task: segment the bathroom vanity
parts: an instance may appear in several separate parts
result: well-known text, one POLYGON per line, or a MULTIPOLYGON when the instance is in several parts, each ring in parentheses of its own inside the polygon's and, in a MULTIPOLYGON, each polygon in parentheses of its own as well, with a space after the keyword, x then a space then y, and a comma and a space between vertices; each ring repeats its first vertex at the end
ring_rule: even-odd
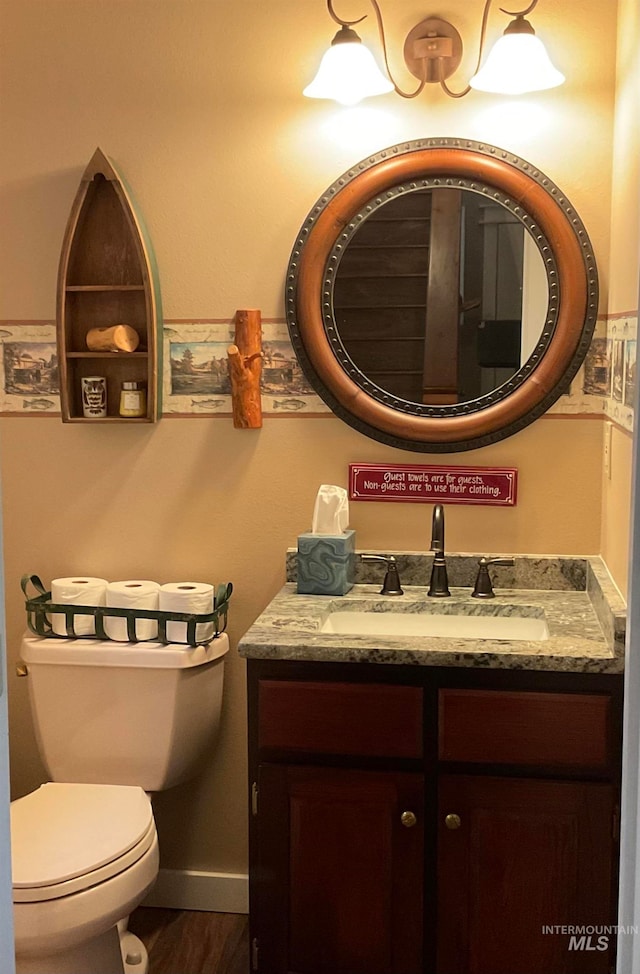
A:
MULTIPOLYGON (((614 961, 616 900, 624 630, 624 606, 600 559, 516 559, 514 567, 493 569, 497 597, 486 602, 469 598, 476 557, 448 556, 452 598, 430 600, 421 584, 428 558, 397 555, 405 595, 381 598, 372 565, 359 564, 360 583, 344 598, 299 595, 290 580, 241 641, 240 654, 248 658, 249 712, 252 967, 268 974, 610 974, 614 961), (503 630, 496 638, 491 620, 536 620, 543 628, 503 630), (431 625, 446 618, 445 635, 429 635, 431 625), (473 638, 473 617, 488 636, 473 638), (351 620, 338 632, 341 613, 351 620)), ((289 577, 295 573, 295 559, 289 557, 289 577)))

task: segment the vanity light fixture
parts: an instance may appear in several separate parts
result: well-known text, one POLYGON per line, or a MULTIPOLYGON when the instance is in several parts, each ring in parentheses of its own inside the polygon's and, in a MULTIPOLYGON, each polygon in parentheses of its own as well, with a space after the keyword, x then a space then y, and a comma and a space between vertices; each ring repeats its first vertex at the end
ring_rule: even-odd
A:
POLYGON ((473 89, 500 94, 517 95, 558 86, 566 79, 552 64, 544 46, 526 17, 539 2, 533 0, 527 8, 519 11, 500 10, 513 18, 482 65, 487 22, 492 0, 485 0, 476 69, 468 84, 461 91, 453 91, 446 82, 459 65, 462 55, 462 40, 456 28, 447 21, 434 17, 423 20, 410 31, 404 43, 404 59, 409 70, 419 81, 418 88, 409 92, 402 90, 393 78, 389 65, 383 20, 378 0, 370 0, 376 16, 386 71, 386 75, 380 71, 371 52, 364 45, 353 27, 365 19, 366 15, 354 21, 343 20, 335 12, 332 0, 327 0, 328 13, 340 27, 323 59, 315 78, 304 90, 305 96, 331 99, 347 105, 355 104, 364 98, 393 91, 405 98, 414 98, 430 83, 438 83, 449 97, 461 98, 473 89))
MULTIPOLYGON (((365 98, 394 91, 394 85, 381 73, 372 54, 349 24, 342 23, 332 42, 331 47, 325 52, 315 78, 304 90, 305 96, 335 100, 344 105, 353 105, 365 98)), ((335 17, 331 8, 329 0, 330 14, 335 17)))

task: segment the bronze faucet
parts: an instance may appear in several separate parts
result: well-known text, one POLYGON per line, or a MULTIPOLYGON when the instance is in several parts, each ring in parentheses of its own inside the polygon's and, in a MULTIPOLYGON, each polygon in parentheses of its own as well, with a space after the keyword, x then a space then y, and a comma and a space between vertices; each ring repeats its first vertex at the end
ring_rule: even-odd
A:
POLYGON ((445 557, 445 528, 444 507, 440 504, 436 504, 433 511, 431 545, 430 550, 435 553, 428 592, 429 597, 446 597, 450 595, 445 557))

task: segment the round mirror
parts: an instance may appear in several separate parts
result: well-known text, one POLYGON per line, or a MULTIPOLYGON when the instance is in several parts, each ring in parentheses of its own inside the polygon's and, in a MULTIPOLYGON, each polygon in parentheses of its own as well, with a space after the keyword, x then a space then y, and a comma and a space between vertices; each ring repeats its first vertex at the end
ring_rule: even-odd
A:
POLYGON ((597 271, 586 231, 567 199, 550 180, 525 161, 492 146, 440 139, 398 145, 358 164, 329 188, 306 219, 293 251, 287 278, 287 318, 292 342, 309 381, 336 414, 358 430, 380 441, 411 450, 438 452, 471 449, 510 435, 536 419, 566 390, 588 349, 597 314, 597 271))

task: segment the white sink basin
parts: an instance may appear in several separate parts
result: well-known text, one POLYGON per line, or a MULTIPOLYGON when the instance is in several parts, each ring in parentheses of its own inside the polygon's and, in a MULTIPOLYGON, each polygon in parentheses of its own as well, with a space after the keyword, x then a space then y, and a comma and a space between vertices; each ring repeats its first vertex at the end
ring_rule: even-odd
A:
POLYGON ((379 611, 354 609, 330 612, 320 627, 320 632, 352 635, 446 637, 452 639, 545 640, 550 636, 545 618, 527 616, 486 614, 447 614, 431 612, 427 610, 417 612, 379 611))

